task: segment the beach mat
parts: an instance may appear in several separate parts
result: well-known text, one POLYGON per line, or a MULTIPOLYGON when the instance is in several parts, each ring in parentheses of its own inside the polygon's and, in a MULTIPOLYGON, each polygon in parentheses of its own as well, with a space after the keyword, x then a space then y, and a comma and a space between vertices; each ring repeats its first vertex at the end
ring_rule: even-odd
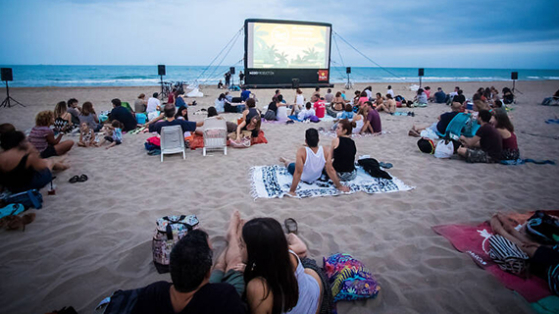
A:
MULTIPOLYGON (((361 191, 371 194, 376 193, 386 193, 412 190, 414 187, 408 186, 398 179, 393 176, 392 180, 372 177, 364 171, 361 167, 357 167, 357 176, 354 180, 342 183, 349 186, 351 191, 348 193, 343 193, 336 189, 331 181, 316 181, 311 184, 300 181, 297 191, 298 198, 325 196, 333 196, 343 194, 350 194, 361 191)), ((285 166, 275 165, 270 166, 255 166, 250 169, 251 189, 251 194, 254 199, 261 198, 281 198, 289 192, 293 178, 285 166)))
MULTIPOLYGON (((547 282, 545 280, 533 275, 526 279, 501 270, 497 264, 493 262, 488 253, 490 248, 489 238, 492 234, 492 230, 488 221, 475 226, 471 225, 454 224, 450 225, 441 225, 432 227, 433 231, 449 240, 454 247, 459 251, 469 255, 476 264, 494 276, 507 288, 517 292, 525 298, 530 303, 536 302, 551 295, 547 282)), ((532 212, 525 214, 519 214, 512 217, 522 224, 534 213, 532 212)), ((557 215, 558 211, 546 211, 546 213, 553 215, 557 215)))

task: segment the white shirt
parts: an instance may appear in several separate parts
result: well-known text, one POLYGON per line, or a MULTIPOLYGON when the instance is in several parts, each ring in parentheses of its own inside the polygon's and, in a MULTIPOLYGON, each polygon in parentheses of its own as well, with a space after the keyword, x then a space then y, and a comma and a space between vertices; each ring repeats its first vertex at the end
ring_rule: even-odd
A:
POLYGON ((297 94, 296 97, 296 104, 298 105, 302 105, 303 107, 304 103, 304 98, 302 94, 297 94))
POLYGON ((388 89, 387 92, 388 95, 389 93, 392 97, 392 98, 396 97, 394 95, 394 93, 392 89, 388 89))
POLYGON ((305 147, 306 151, 306 157, 301 177, 301 181, 311 183, 315 181, 321 177, 323 169, 325 164, 325 160, 322 146, 319 146, 316 155, 310 147, 305 147))
POLYGON ((371 91, 367 89, 365 91, 367 95, 367 96, 369 99, 372 98, 372 93, 373 95, 372 91, 371 91))
POLYGON ((151 96, 148 100, 146 111, 147 113, 152 112, 157 110, 157 106, 160 106, 161 104, 159 99, 152 97, 151 96))

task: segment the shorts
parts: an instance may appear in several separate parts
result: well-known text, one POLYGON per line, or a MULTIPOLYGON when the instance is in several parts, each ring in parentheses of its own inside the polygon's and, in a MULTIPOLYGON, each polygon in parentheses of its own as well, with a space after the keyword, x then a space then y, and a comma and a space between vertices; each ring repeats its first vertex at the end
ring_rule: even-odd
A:
POLYGON ((355 179, 357 175, 357 170, 355 169, 351 172, 337 172, 338 177, 340 181, 350 181, 355 179))
POLYGON ((44 159, 54 156, 58 156, 58 155, 54 147, 55 146, 49 145, 48 144, 47 148, 46 148, 40 153, 40 157, 44 159))
POLYGON ((488 154, 484 151, 480 149, 467 149, 466 156, 466 161, 470 163, 491 163, 492 161, 488 154))
POLYGON ((114 142, 117 144, 115 145, 120 145, 121 143, 121 141, 119 140, 115 140, 111 137, 110 136, 106 136, 103 138, 107 141, 111 143, 114 142))
POLYGON ((244 277, 242 272, 231 269, 226 273, 220 270, 216 270, 212 271, 209 281, 211 283, 226 283, 232 285, 240 296, 242 297, 245 289, 245 284, 244 277))

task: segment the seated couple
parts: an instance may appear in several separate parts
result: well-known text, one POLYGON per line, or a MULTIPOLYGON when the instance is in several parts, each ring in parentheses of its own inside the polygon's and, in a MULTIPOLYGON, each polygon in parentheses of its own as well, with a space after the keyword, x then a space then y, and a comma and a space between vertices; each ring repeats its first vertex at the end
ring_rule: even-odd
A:
POLYGON ((493 163, 502 160, 514 160, 519 158, 519 151, 516 138, 512 124, 506 113, 501 110, 494 110, 494 117, 489 111, 481 110, 478 115, 477 121, 481 125, 473 138, 467 138, 463 135, 459 138, 463 146, 457 149, 458 154, 466 159, 467 162, 476 163, 493 163))
POLYGON ((202 130, 198 130, 197 128, 203 126, 204 122, 202 121, 195 122, 189 121, 182 119, 178 119, 175 117, 176 113, 176 108, 174 104, 167 104, 164 108, 164 112, 165 120, 159 121, 155 123, 149 125, 149 132, 154 132, 161 133, 161 128, 167 126, 180 125, 183 132, 195 132, 201 135, 203 134, 202 130))
POLYGON ((218 260, 212 272, 212 250, 207 233, 201 230, 191 231, 180 240, 173 249, 170 256, 170 271, 172 283, 162 281, 154 283, 138 290, 137 301, 132 313, 208 313, 248 313, 244 303, 248 303, 249 313, 319 313, 324 294, 324 286, 315 263, 306 257, 307 249, 304 243, 294 234, 290 234, 286 237, 279 222, 271 218, 255 218, 245 223, 240 217, 239 211, 232 214, 227 233, 228 246, 218 260))
POLYGON ((305 134, 305 138, 306 146, 299 148, 297 152, 295 162, 292 162, 283 157, 279 160, 284 163, 288 170, 293 176, 292 184, 288 194, 292 196, 297 196, 296 190, 300 181, 311 183, 319 179, 324 174, 332 180, 337 189, 343 192, 350 192, 349 187, 342 185, 340 181, 349 181, 354 179, 357 175, 357 170, 354 165, 355 160, 356 148, 354 141, 350 138, 352 133, 352 128, 351 123, 347 120, 341 120, 336 129, 337 136, 332 142, 330 147, 323 148, 322 146, 318 146, 319 140, 319 135, 317 130, 313 128, 308 129, 305 134))

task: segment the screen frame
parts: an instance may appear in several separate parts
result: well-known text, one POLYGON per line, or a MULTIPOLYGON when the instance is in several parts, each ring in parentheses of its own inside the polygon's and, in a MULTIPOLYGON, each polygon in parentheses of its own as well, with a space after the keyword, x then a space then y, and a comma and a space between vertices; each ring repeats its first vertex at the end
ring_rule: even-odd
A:
POLYGON ((256 88, 260 87, 264 88, 273 87, 284 87, 291 86, 291 79, 288 83, 285 79, 290 73, 300 72, 303 79, 299 84, 301 87, 322 86, 324 87, 331 86, 330 81, 330 68, 331 60, 332 38, 332 24, 320 22, 284 20, 263 19, 246 19, 244 25, 245 40, 244 41, 244 64, 245 84, 247 87, 256 88), (261 84, 250 82, 253 78, 249 76, 250 70, 259 71, 263 71, 267 69, 254 68, 248 68, 248 46, 249 42, 248 33, 248 27, 249 23, 287 24, 305 25, 314 26, 329 27, 329 35, 327 69, 307 68, 299 68, 295 69, 291 68, 271 68, 267 70, 274 72, 271 77, 277 77, 277 82, 268 82, 261 84), (314 72, 318 73, 320 70, 327 70, 327 81, 318 81, 318 74, 317 75, 317 80, 310 79, 314 72))

